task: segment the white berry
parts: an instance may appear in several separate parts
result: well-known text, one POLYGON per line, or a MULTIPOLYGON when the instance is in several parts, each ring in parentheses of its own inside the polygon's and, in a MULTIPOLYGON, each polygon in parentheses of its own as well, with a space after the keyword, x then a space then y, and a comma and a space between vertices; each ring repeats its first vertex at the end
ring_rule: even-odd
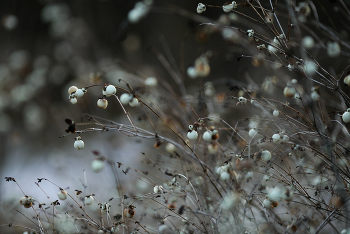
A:
POLYGON ((74 98, 70 98, 69 100, 72 104, 76 104, 77 102, 77 98, 73 97, 74 98))
POLYGON ((254 138, 257 134, 259 132, 254 129, 250 129, 249 133, 248 133, 251 138, 254 138))
POLYGON ((145 85, 149 87, 153 87, 157 86, 158 82, 156 78, 154 77, 147 77, 145 81, 145 85))
POLYGON ((120 102, 124 105, 126 105, 132 100, 133 96, 132 94, 127 93, 123 93, 120 97, 120 102))
POLYGON ((106 95, 107 97, 110 96, 114 95, 116 92, 117 91, 114 85, 108 85, 106 88, 106 95))
POLYGON ((68 93, 70 95, 78 90, 79 89, 75 86, 71 86, 70 88, 69 86, 68 93))
POLYGON ((342 118, 342 119, 345 123, 349 123, 350 121, 350 111, 349 113, 350 109, 347 110, 347 111, 343 113, 342 118))
POLYGON ((58 198, 61 200, 65 200, 67 197, 67 192, 64 190, 62 190, 58 192, 58 198))
POLYGON ((108 101, 106 99, 102 98, 103 99, 99 99, 97 102, 97 106, 101 108, 106 109, 108 105, 108 101))
POLYGON ((204 4, 200 3, 199 3, 197 7, 197 13, 202 13, 206 10, 206 6, 204 4))
POLYGON ((85 205, 90 205, 94 202, 94 198, 90 195, 91 196, 86 196, 84 201, 85 205))
POLYGON ((202 137, 203 139, 203 140, 207 141, 211 141, 212 139, 212 131, 208 130, 209 131, 204 132, 202 137))
POLYGON ((273 116, 278 117, 279 115, 279 111, 278 110, 274 110, 273 112, 273 116))
POLYGON ((198 138, 198 134, 197 131, 193 130, 192 130, 187 133, 187 137, 191 140, 196 140, 198 138))
POLYGON ((130 106, 133 107, 137 106, 139 103, 138 99, 134 97, 133 99, 132 97, 132 99, 129 103, 130 106))
POLYGON ((84 143, 81 139, 81 137, 77 137, 74 143, 74 148, 78 150, 80 150, 84 148, 84 143))
POLYGON ((84 95, 84 91, 82 89, 78 89, 75 93, 75 96, 79 98, 83 96, 84 95))
POLYGON ((270 161, 271 159, 271 155, 270 151, 266 150, 263 150, 261 153, 261 159, 266 162, 270 161))
POLYGON ((223 5, 223 11, 225 12, 229 12, 233 9, 233 5, 231 4, 225 4, 227 5, 223 5))
POLYGON ((278 143, 280 142, 281 138, 280 134, 274 134, 272 137, 273 142, 278 143))
POLYGON ((103 169, 105 165, 105 161, 103 160, 98 159, 94 159, 91 164, 91 166, 92 170, 96 173, 98 173, 103 170, 103 169))
POLYGON ((284 96, 287 97, 295 97, 293 96, 297 93, 296 92, 295 88, 291 86, 287 86, 286 88, 285 86, 284 92, 284 96))
POLYGON ((271 208, 271 201, 269 199, 265 199, 263 202, 263 206, 268 209, 271 208))

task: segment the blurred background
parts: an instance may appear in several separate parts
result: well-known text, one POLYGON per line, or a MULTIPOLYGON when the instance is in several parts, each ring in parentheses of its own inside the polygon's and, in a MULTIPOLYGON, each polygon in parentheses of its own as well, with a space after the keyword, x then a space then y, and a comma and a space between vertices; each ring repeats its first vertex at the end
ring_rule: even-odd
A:
MULTIPOLYGON (((141 162, 140 155, 146 142, 127 137, 117 132, 95 133, 84 134, 85 148, 79 151, 73 148, 74 136, 58 138, 64 134, 67 126, 64 120, 68 118, 80 123, 83 113, 88 113, 127 123, 125 116, 118 104, 114 103, 114 108, 101 109, 96 106, 97 97, 101 95, 99 88, 90 91, 74 105, 69 103, 67 90, 69 86, 75 85, 81 88, 96 83, 112 83, 118 85, 118 79, 141 83, 146 76, 161 77, 175 87, 175 83, 157 58, 155 49, 163 53, 171 52, 187 86, 196 85, 198 81, 187 79, 186 70, 203 51, 212 50, 221 55, 211 58, 211 74, 203 81, 220 80, 215 88, 225 90, 230 79, 246 82, 242 75, 248 69, 254 69, 251 74, 260 73, 253 78, 257 85, 261 84, 268 71, 255 69, 249 60, 238 63, 236 59, 244 52, 242 48, 227 50, 220 34, 209 37, 194 21, 168 11, 163 7, 178 7, 195 13, 199 1, 176 0, 153 1, 155 6, 145 18, 134 24, 127 22, 128 13, 134 6, 137 1, 125 0, 97 0, 93 1, 73 0, 68 1, 50 0, 15 0, 9 1, 1 0, 0 5, 0 163, 0 201, 17 206, 19 199, 22 195, 15 183, 5 182, 4 177, 14 177, 21 186, 25 193, 39 200, 47 197, 35 184, 38 178, 46 178, 65 188, 69 187, 73 190, 82 185, 82 181, 87 182, 91 193, 100 189, 106 189, 106 200, 111 192, 116 191, 114 187, 106 187, 112 178, 111 173, 94 174, 90 168, 91 162, 94 158, 91 150, 98 150, 104 155, 135 167, 141 162)), ((337 1, 324 0, 317 3, 327 9, 332 9, 328 12, 331 16, 337 14, 337 1)), ((20 215, 3 204, 2 215, 10 211, 14 216, 7 216, 1 223, 15 222, 14 217, 20 215)), ((217 20, 223 12, 219 9, 212 9, 202 14, 206 17, 217 20)), ((341 19, 331 17, 341 33, 347 38, 348 25, 341 25, 341 19)), ((56 200, 57 188, 48 184, 42 185, 52 200, 56 200)), ((221 5, 225 2, 206 1, 206 4, 221 5)), ((249 15, 249 9, 242 8, 240 11, 249 15)), ((336 64, 339 68, 345 64, 336 64)), ((320 18, 328 17, 320 14, 320 18)))

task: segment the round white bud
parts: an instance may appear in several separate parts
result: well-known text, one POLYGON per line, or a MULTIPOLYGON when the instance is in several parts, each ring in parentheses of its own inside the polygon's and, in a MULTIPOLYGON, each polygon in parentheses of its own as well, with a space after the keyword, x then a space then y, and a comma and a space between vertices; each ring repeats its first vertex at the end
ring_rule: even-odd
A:
POLYGON ((209 131, 204 132, 202 137, 203 139, 203 140, 207 141, 211 141, 212 139, 212 131, 208 130, 209 131))
POLYGON ((114 95, 116 92, 117 91, 114 85, 108 85, 106 88, 106 95, 107 97, 110 96, 114 95))
POLYGON ((266 162, 270 161, 272 156, 271 155, 270 151, 266 150, 263 150, 261 153, 261 159, 266 162))
POLYGON ((132 94, 127 93, 123 93, 120 97, 120 102, 124 105, 126 105, 132 100, 133 96, 132 94))
POLYGON ((129 103, 130 106, 133 107, 137 106, 139 104, 139 100, 137 98, 133 97, 131 101, 129 103))
POLYGON ((279 111, 278 110, 274 110, 273 112, 273 116, 278 117, 279 115, 279 111))
POLYGON ((187 135, 188 139, 192 140, 196 140, 198 138, 198 134, 197 131, 193 130, 189 131, 188 131, 187 135))
POLYGON ((84 201, 85 205, 89 205, 93 204, 94 200, 93 196, 89 195, 91 196, 86 196, 84 201))
POLYGON ((272 137, 273 142, 275 143, 279 143, 281 139, 281 138, 280 134, 274 134, 272 137))
POLYGON ((67 192, 64 190, 60 190, 58 193, 58 198, 61 200, 65 200, 67 197, 67 192))
POLYGON ((106 109, 108 105, 108 101, 106 99, 102 98, 103 99, 99 99, 97 102, 97 106, 101 108, 106 109))
POLYGON ((96 173, 98 173, 102 171, 105 165, 105 161, 103 160, 98 159, 94 159, 91 164, 91 166, 92 170, 96 173))

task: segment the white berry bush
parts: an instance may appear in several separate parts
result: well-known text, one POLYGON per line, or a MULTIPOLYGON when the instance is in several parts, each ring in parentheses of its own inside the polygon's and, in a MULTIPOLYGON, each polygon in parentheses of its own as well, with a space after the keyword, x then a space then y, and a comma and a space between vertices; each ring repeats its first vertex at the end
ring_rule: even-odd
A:
MULTIPOLYGON (((29 196, 31 191, 19 191, 16 198, 21 206, 16 211, 30 221, 25 225, 12 223, 11 227, 34 233, 328 233, 348 233, 350 220, 350 159, 350 134, 348 129, 350 120, 349 73, 350 44, 348 27, 350 15, 349 6, 338 0, 338 14, 347 19, 339 26, 329 18, 320 18, 326 9, 317 2, 255 0, 224 2, 211 5, 201 1, 190 10, 145 0, 135 4, 125 21, 131 24, 146 22, 148 17, 161 12, 165 18, 175 15, 196 24, 196 33, 191 37, 199 42, 197 55, 189 54, 187 65, 165 48, 164 41, 151 50, 160 63, 154 64, 155 69, 161 65, 169 74, 146 76, 136 70, 130 71, 130 66, 121 69, 123 74, 112 82, 103 75, 91 85, 91 77, 69 87, 67 104, 97 106, 92 113, 82 113, 81 119, 66 119, 66 133, 60 137, 72 139, 72 147, 89 156, 92 138, 85 139, 85 134, 98 138, 105 134, 114 134, 121 138, 143 141, 143 151, 132 151, 142 164, 136 166, 125 163, 125 159, 102 154, 103 149, 92 150, 91 166, 93 175, 104 172, 112 175, 110 185, 116 188, 107 201, 98 198, 108 190, 98 190, 91 194, 86 192, 86 183, 77 188, 69 188, 64 184, 57 185, 54 178, 40 178, 36 183, 45 194, 45 186, 54 185, 56 196, 40 202, 29 196), (104 117, 111 112, 122 113, 121 121, 104 117), (232 63, 245 68, 238 71, 230 68, 232 63), (221 43, 211 43, 212 38, 221 43), (229 58, 227 62, 222 62, 222 58, 229 58)), ((22 183, 11 177, 6 177, 7 182, 22 183)), ((184 49, 182 59, 187 56, 184 49)))

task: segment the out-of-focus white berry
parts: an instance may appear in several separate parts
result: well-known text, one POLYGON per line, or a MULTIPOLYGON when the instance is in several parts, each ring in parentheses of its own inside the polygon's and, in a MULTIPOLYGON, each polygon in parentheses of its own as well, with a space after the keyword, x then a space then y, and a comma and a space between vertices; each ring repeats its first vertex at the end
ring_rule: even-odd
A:
POLYGON ((147 77, 145 80, 145 85, 149 87, 156 87, 158 83, 158 82, 157 78, 153 77, 147 77))
POLYGON ((257 134, 259 132, 254 129, 250 129, 249 133, 248 133, 251 138, 254 138, 257 134))
POLYGON ((243 97, 239 97, 239 99, 238 99, 241 104, 246 104, 247 103, 247 99, 243 97))
POLYGON ((89 195, 90 196, 86 196, 84 201, 85 205, 91 205, 94 201, 94 200, 93 196, 89 195))
POLYGON ((271 45, 267 45, 269 46, 267 47, 270 52, 273 53, 277 53, 278 52, 278 48, 277 50, 274 46, 271 45))
POLYGON ((223 5, 223 11, 225 12, 229 12, 233 9, 233 5, 231 4, 225 4, 227 5, 223 5))
POLYGON ((154 193, 160 193, 164 190, 163 186, 159 185, 159 187, 157 184, 156 187, 155 185, 153 189, 154 193))
POLYGON ((314 47, 314 40, 311 36, 307 36, 303 38, 302 41, 302 46, 306 49, 310 49, 314 47))
POLYGON ((343 113, 342 118, 342 119, 345 123, 349 123, 350 121, 350 108, 348 109, 347 110, 347 111, 343 113))
POLYGON ((235 10, 238 6, 236 2, 237 1, 232 1, 232 5, 235 10))
POLYGON ((196 140, 198 137, 198 135, 197 131, 193 130, 192 130, 188 132, 187 135, 188 139, 192 140, 196 140))
POLYGON ((229 180, 230 178, 230 174, 227 172, 225 171, 221 173, 220 176, 220 180, 225 181, 229 180))
POLYGON ((348 75, 344 78, 344 82, 345 84, 350 85, 350 74, 348 75))
POLYGON ((77 98, 73 97, 74 98, 70 98, 69 100, 71 103, 72 104, 76 104, 77 102, 77 98))
POLYGON ((101 108, 106 109, 108 105, 108 101, 106 99, 102 98, 103 99, 99 99, 97 102, 97 106, 101 108))
POLYGON ((187 68, 187 75, 192 79, 194 79, 198 77, 197 71, 196 71, 195 67, 191 66, 187 68))
POLYGON ((102 171, 105 165, 105 161, 100 159, 94 159, 91 164, 91 166, 92 170, 96 173, 98 173, 102 171))
POLYGON ((61 200, 65 200, 67 197, 67 192, 64 190, 62 190, 58 192, 58 198, 61 200))
POLYGON ((167 227, 164 223, 162 226, 161 224, 158 228, 158 232, 160 233, 164 233, 166 231, 167 227))
POLYGON ((339 56, 341 52, 341 49, 338 43, 338 42, 334 41, 336 42, 328 42, 327 45, 327 52, 328 56, 332 57, 333 58, 339 56))
POLYGON ((111 233, 117 233, 115 234, 119 233, 119 227, 117 226, 113 226, 111 229, 111 233))
POLYGON ((282 139, 281 140, 282 142, 286 143, 290 140, 289 139, 288 135, 283 135, 282 139))
POLYGON ((150 9, 150 6, 152 2, 150 0, 149 2, 145 1, 141 2, 141 1, 136 3, 134 8, 130 11, 129 11, 128 15, 128 19, 130 23, 137 23, 143 18, 147 15, 150 9))
POLYGON ((209 131, 204 132, 202 137, 203 139, 203 140, 207 141, 211 141, 212 139, 212 131, 208 130, 209 131))
POLYGON ((248 37, 253 37, 255 32, 254 31, 253 29, 249 29, 248 31, 247 29, 248 37))
POLYGON ((272 137, 273 142, 275 143, 279 143, 281 141, 281 137, 280 134, 274 134, 272 137))
POLYGON ((270 200, 275 201, 279 201, 281 198, 281 194, 282 192, 280 188, 276 187, 274 188, 272 188, 268 190, 268 194, 267 195, 270 200))
POLYGON ((270 151, 266 150, 263 150, 261 153, 261 159, 266 162, 270 161, 271 159, 271 155, 270 151))
POLYGON ((263 202, 263 204, 264 208, 269 209, 271 208, 271 201, 269 199, 265 199, 263 202))
POLYGON ((166 151, 169 153, 174 153, 176 149, 176 146, 175 145, 171 143, 167 143, 165 147, 166 151))
POLYGON ((278 117, 279 115, 279 111, 278 110, 274 110, 273 112, 273 116, 278 117))
POLYGON ((131 101, 129 103, 130 106, 133 107, 137 106, 139 104, 139 100, 137 98, 133 97, 131 101))
POLYGON ((110 96, 114 95, 116 92, 117 91, 114 85, 108 85, 106 88, 106 95, 107 97, 110 96))
POLYGON ((79 89, 75 86, 71 86, 70 88, 69 86, 68 93, 70 95, 78 90, 79 89))
POLYGON ((74 147, 75 149, 80 150, 84 148, 84 143, 81 139, 81 137, 77 137, 75 138, 74 147))
POLYGON ((244 178, 247 179, 247 180, 252 178, 253 176, 253 172, 252 171, 248 171, 245 176, 244 178))
POLYGON ((287 86, 286 88, 285 86, 284 93, 283 91, 285 97, 294 97, 294 96, 296 92, 295 88, 291 86, 287 86))
POLYGON ((199 3, 197 7, 197 13, 202 13, 206 10, 206 6, 204 4, 200 3, 199 3))
POLYGON ((124 105, 126 105, 132 100, 133 96, 132 94, 127 93, 123 93, 120 97, 120 102, 124 105))

